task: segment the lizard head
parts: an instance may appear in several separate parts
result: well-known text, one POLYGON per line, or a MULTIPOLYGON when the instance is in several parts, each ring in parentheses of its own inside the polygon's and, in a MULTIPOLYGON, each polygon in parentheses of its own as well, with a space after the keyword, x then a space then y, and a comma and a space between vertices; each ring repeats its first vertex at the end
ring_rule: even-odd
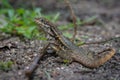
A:
POLYGON ((35 22, 39 25, 40 28, 47 33, 50 32, 50 28, 49 21, 44 18, 40 17, 41 18, 35 18, 35 22))
POLYGON ((35 18, 35 22, 39 25, 39 29, 40 27, 44 32, 49 34, 51 36, 55 36, 54 31, 52 27, 54 26, 51 22, 46 19, 42 17, 38 18, 35 18))
POLYGON ((45 18, 39 17, 41 18, 35 18, 35 22, 41 27, 49 28, 50 27, 48 23, 49 23, 45 18))
POLYGON ((56 35, 61 34, 59 30, 58 32, 58 29, 56 27, 56 25, 55 25, 46 19, 42 17, 38 18, 35 18, 35 21, 44 32, 47 33, 52 36, 58 36, 56 35))

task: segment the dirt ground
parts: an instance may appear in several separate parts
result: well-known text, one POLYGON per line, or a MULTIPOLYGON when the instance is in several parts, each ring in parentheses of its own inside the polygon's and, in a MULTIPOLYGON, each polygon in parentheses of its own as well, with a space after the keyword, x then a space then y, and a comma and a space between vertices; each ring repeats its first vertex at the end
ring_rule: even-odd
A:
MULTIPOLYGON (((87 68, 76 62, 74 62, 70 64, 66 64, 57 62, 58 56, 54 56, 53 54, 48 53, 46 57, 41 62, 34 74, 31 78, 31 80, 120 80, 120 39, 117 40, 108 42, 104 44, 93 44, 82 46, 93 51, 98 52, 107 47, 111 47, 115 48, 116 52, 116 54, 107 62, 101 66, 95 69, 91 69, 87 68)), ((73 9, 74 9, 76 16, 83 20, 84 20, 92 16, 97 16, 97 20, 95 21, 102 22, 102 24, 92 24, 88 25, 78 26, 77 33, 77 37, 81 39, 83 41, 89 42, 93 42, 102 40, 113 37, 119 37, 120 35, 120 1, 118 0, 75 0, 73 1, 71 0, 73 9)), ((3 61, 8 61, 10 60, 14 62, 13 66, 12 64, 12 69, 4 71, 0 70, 0 80, 27 80, 29 79, 25 76, 24 71, 25 67, 29 65, 33 62, 34 57, 38 54, 39 54, 40 50, 43 46, 45 42, 37 40, 24 40, 19 38, 19 37, 7 35, 8 34, 1 33, 2 37, 0 39, 0 60, 3 61)), ((63 2, 58 2, 55 0, 49 0, 45 1, 39 0, 39 4, 35 3, 33 4, 43 8, 45 10, 42 12, 46 14, 54 12, 59 12, 61 13, 60 18, 61 18, 56 24, 60 25, 63 24, 67 23, 71 21, 71 18, 69 14, 69 10, 68 10, 63 2)), ((68 30, 68 32, 73 32, 73 30, 68 30)))

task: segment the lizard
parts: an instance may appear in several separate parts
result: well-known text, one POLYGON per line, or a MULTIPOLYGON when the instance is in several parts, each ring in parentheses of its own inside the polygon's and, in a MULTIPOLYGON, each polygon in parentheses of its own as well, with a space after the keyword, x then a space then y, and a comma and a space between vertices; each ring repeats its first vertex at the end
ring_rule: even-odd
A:
POLYGON ((111 58, 115 53, 115 49, 113 48, 109 48, 102 51, 100 53, 96 55, 93 54, 95 53, 89 50, 84 49, 83 47, 79 47, 77 46, 66 37, 62 34, 62 32, 58 29, 56 25, 46 19, 46 18, 41 17, 39 18, 35 18, 35 21, 38 25, 40 29, 41 29, 50 36, 56 41, 57 45, 53 45, 52 48, 56 50, 56 54, 61 57, 61 58, 66 59, 72 62, 74 61, 79 63, 86 67, 91 68, 96 68, 102 65, 106 62, 111 59, 111 58))

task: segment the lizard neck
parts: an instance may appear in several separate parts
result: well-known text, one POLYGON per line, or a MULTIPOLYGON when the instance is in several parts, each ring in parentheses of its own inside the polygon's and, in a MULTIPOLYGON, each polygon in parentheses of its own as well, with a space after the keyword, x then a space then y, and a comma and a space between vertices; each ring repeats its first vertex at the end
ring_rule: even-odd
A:
POLYGON ((59 29, 55 26, 51 26, 51 30, 55 36, 56 39, 60 42, 61 42, 61 44, 71 50, 78 50, 80 48, 78 47, 66 37, 64 36, 60 30, 57 30, 59 29))

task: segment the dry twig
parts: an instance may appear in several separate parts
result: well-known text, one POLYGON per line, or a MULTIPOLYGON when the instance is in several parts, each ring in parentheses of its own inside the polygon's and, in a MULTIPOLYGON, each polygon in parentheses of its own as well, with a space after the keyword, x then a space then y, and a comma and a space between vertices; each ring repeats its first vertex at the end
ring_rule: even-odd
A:
POLYGON ((37 68, 40 62, 41 58, 45 55, 46 51, 50 44, 51 43, 48 44, 44 47, 42 48, 39 55, 35 57, 35 58, 32 64, 31 65, 26 67, 25 70, 25 75, 29 77, 30 77, 37 68))
POLYGON ((90 42, 84 42, 84 43, 79 45, 78 43, 78 46, 84 45, 95 44, 102 44, 112 41, 114 41, 119 39, 120 41, 120 37, 111 37, 113 38, 106 39, 102 41, 90 42))
POLYGON ((74 26, 74 34, 72 38, 72 41, 74 41, 75 37, 76 39, 77 31, 77 25, 76 20, 76 16, 74 12, 70 3, 69 0, 64 0, 66 4, 70 10, 70 11, 72 18, 74 26))

